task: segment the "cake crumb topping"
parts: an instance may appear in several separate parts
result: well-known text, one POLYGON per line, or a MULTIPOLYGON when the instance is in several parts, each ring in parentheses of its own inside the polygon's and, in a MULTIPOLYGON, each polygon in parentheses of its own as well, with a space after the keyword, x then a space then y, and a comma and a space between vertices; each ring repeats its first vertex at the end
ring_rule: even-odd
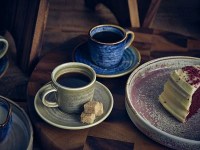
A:
POLYGON ((186 82, 193 86, 197 88, 200 86, 200 66, 187 66, 182 68, 184 74, 185 73, 187 76, 185 79, 186 82))

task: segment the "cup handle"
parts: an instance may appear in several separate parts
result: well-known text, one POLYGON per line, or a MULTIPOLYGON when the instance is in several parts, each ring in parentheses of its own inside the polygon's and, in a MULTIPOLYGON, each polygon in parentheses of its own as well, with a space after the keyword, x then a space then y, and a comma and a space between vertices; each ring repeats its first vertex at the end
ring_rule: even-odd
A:
POLYGON ((125 49, 127 49, 132 43, 135 37, 135 36, 134 32, 128 30, 127 32, 126 30, 127 39, 126 46, 125 44, 125 49))
POLYGON ((57 92, 57 91, 54 86, 53 86, 51 82, 49 83, 48 84, 46 88, 45 88, 43 92, 41 92, 41 96, 42 102, 46 107, 58 107, 58 104, 56 100, 54 102, 50 102, 50 101, 46 99, 46 97, 49 93, 53 92, 57 92))
POLYGON ((3 38, 0 36, 0 42, 2 42, 6 45, 3 47, 1 54, 0 52, 0 55, 2 58, 6 53, 8 49, 8 44, 7 40, 3 38))

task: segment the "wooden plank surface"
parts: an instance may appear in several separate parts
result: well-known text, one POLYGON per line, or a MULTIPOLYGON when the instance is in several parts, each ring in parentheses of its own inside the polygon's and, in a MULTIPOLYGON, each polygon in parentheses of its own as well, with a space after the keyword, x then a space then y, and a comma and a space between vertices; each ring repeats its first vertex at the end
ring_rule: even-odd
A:
MULTIPOLYGON (((76 131, 60 129, 52 126, 42 120, 37 114, 33 106, 34 97, 38 90, 46 83, 51 80, 50 78, 51 72, 56 66, 62 63, 72 61, 72 52, 75 46, 82 41, 87 39, 87 35, 78 36, 67 42, 64 42, 61 46, 44 56, 36 67, 30 78, 28 86, 28 98, 27 96, 29 114, 35 128, 35 134, 43 149, 94 149, 97 147, 103 148, 108 147, 111 149, 115 149, 154 150, 170 149, 153 141, 138 130, 131 121, 127 115, 124 102, 125 96, 125 87, 129 74, 118 78, 105 79, 103 78, 97 78, 97 80, 107 86, 113 94, 114 100, 114 107, 111 113, 107 119, 98 125, 90 128, 76 131)), ((140 51, 142 60, 141 64, 150 60, 153 59, 164 56, 183 55, 200 57, 200 46, 199 41, 191 38, 178 35, 173 33, 157 31, 156 30, 132 28, 135 33, 136 37, 133 45, 140 51)))

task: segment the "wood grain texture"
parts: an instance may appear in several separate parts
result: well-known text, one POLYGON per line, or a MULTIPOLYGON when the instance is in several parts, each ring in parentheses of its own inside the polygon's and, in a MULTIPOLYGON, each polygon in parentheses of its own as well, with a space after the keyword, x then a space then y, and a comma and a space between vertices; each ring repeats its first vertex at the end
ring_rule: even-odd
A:
POLYGON ((36 14, 36 21, 33 35, 32 44, 30 51, 30 56, 28 62, 28 71, 31 71, 34 67, 38 60, 39 59, 42 47, 43 39, 44 32, 46 27, 47 19, 49 8, 49 4, 48 0, 41 0, 38 7, 38 12, 36 14))
POLYGON ((130 17, 131 27, 140 27, 140 21, 139 16, 138 5, 137 0, 128 0, 129 15, 130 17))
POLYGON ((198 38, 200 38, 200 29, 199 27, 200 23, 200 19, 199 15, 200 11, 200 1, 198 0, 187 1, 179 0, 173 1, 175 0, 166 0, 168 1, 162 0, 156 16, 152 25, 152 28, 154 28, 171 32, 174 32, 182 34, 188 36, 192 36, 198 38))
MULTIPOLYGON (((107 145, 111 149, 120 148, 139 150, 159 150, 168 149, 168 148, 157 143, 147 137, 137 129, 128 117, 125 107, 125 87, 129 74, 121 77, 108 79, 102 78, 97 78, 97 80, 107 86, 112 93, 114 98, 114 106, 111 113, 107 119, 98 125, 88 129, 73 131, 60 129, 52 126, 43 121, 37 114, 34 108, 33 101, 34 103, 34 96, 41 87, 50 80, 51 71, 59 64, 72 61, 72 51, 76 45, 84 40, 87 40, 87 35, 80 35, 67 42, 65 42, 56 49, 50 52, 42 58, 34 70, 29 80, 27 93, 28 107, 29 113, 35 129, 35 136, 40 142, 42 149, 97 149, 98 146, 103 148, 107 145)), ((153 59, 164 56, 183 55, 200 57, 200 41, 189 37, 182 36, 177 34, 150 29, 138 28, 131 28, 135 33, 135 38, 133 45, 140 51, 142 59, 141 64, 150 60, 153 59)))
POLYGON ((10 32, 14 39, 16 45, 17 53, 16 52, 17 56, 16 55, 18 65, 21 69, 24 72, 28 74, 31 70, 32 64, 34 60, 38 55, 41 49, 41 45, 42 41, 43 33, 47 19, 48 7, 48 0, 32 0, 28 1, 24 0, 19 1, 15 0, 11 0, 5 1, 5 0, 0 2, 0 10, 2 11, 0 17, 2 24, 0 24, 0 29, 3 30, 7 30, 10 32))
POLYGON ((151 27, 156 16, 158 10, 160 6, 161 0, 151 0, 151 3, 149 5, 148 10, 143 21, 142 26, 143 27, 149 28, 151 27))

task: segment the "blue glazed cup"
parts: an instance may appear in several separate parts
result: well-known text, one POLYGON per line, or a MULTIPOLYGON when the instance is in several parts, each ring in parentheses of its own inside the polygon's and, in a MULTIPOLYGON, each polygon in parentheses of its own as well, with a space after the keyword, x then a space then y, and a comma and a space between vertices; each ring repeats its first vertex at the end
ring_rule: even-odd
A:
POLYGON ((92 28, 89 32, 89 40, 88 45, 90 52, 91 60, 97 65, 104 68, 110 68, 115 66, 119 64, 122 58, 125 49, 126 49, 130 46, 133 41, 135 36, 133 32, 129 30, 126 30, 119 26, 107 24, 103 25, 99 25, 92 28))
POLYGON ((12 110, 10 104, 7 100, 2 97, 0 97, 0 142, 4 140, 7 134, 10 127, 10 125, 12 121, 12 110))

